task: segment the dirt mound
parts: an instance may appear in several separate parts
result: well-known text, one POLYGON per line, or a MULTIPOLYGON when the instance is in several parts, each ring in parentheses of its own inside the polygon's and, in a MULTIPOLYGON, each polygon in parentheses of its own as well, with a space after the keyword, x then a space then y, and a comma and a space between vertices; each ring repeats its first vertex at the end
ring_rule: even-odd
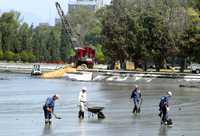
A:
POLYGON ((44 73, 42 74, 42 78, 59 78, 64 77, 65 73, 69 73, 76 72, 76 68, 66 67, 50 72, 44 73))

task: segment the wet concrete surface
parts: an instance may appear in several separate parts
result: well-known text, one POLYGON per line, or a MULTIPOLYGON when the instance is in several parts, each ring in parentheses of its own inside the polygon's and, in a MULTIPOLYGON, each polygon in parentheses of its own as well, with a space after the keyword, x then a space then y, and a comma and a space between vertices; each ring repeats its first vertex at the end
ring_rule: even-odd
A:
POLYGON ((179 88, 179 84, 188 83, 186 81, 174 79, 148 79, 142 78, 138 80, 127 83, 101 82, 88 82, 68 81, 64 79, 57 79, 47 80, 35 78, 31 78, 29 75, 7 74, 0 74, 1 81, 0 82, 0 135, 3 136, 123 136, 128 136, 132 135, 137 136, 200 136, 200 90, 197 88, 179 88), (104 106, 106 108, 103 111, 107 118, 103 120, 98 120, 94 117, 89 118, 86 112, 86 118, 81 121, 77 118, 78 108, 78 95, 81 87, 85 86, 88 88, 88 101, 90 105, 104 106), (158 116, 158 104, 161 96, 165 94, 167 90, 172 90, 174 95, 171 104, 170 116, 175 124, 172 127, 160 126, 160 119, 158 116), (63 118, 60 120, 53 119, 53 123, 50 127, 44 125, 42 106, 45 101, 46 97, 56 93, 61 95, 60 100, 56 102, 56 107, 55 112, 63 118), (138 84, 141 88, 144 100, 142 106, 142 111, 140 115, 136 116, 131 113, 133 104, 129 99, 134 84, 138 84))

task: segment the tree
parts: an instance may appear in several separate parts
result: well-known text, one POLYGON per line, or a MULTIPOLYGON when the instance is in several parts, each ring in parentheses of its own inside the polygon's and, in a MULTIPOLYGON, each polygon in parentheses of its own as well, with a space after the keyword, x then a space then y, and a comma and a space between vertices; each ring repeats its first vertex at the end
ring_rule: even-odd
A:
POLYGON ((103 41, 103 49, 105 54, 106 54, 108 62, 109 61, 114 61, 110 63, 112 63, 118 60, 123 63, 128 57, 127 49, 128 47, 128 41, 127 37, 128 31, 128 23, 127 12, 125 7, 126 3, 126 1, 118 0, 114 0, 112 5, 107 9, 105 16, 102 21, 103 27, 102 31, 103 41))
POLYGON ((2 34, 0 30, 0 50, 2 50, 2 34))
POLYGON ((80 45, 78 46, 82 46, 85 42, 85 37, 87 33, 91 30, 91 28, 95 27, 98 21, 96 17, 95 16, 95 12, 88 8, 80 6, 80 7, 73 10, 69 13, 67 17, 70 22, 71 26, 72 26, 73 32, 74 33, 76 37, 72 37, 75 38, 79 41, 79 43, 80 45))
POLYGON ((161 5, 155 5, 149 2, 145 3, 141 3, 137 1, 130 1, 114 0, 112 5, 108 8, 105 16, 103 21, 104 50, 106 55, 113 59, 119 60, 122 62, 127 59, 135 60, 137 66, 141 62, 147 64, 144 62, 149 61, 149 57, 152 56, 152 60, 153 58, 156 63, 158 72, 160 68, 164 66, 167 54, 167 50, 171 45, 170 41, 171 41, 167 27, 165 23, 165 16, 163 12, 163 3, 158 3, 161 5), (131 7, 135 7, 134 9, 131 7), (145 6, 145 11, 144 9, 145 6))
POLYGON ((190 7, 192 7, 197 10, 200 11, 200 1, 198 0, 191 0, 189 1, 190 7))
POLYGON ((94 46, 101 43, 102 37, 101 36, 102 26, 100 22, 98 21, 94 22, 94 23, 85 35, 85 41, 84 39, 85 43, 92 44, 94 46))
POLYGON ((41 42, 39 35, 39 31, 38 30, 34 30, 33 34, 32 45, 32 49, 34 56, 35 54, 36 60, 38 63, 40 60, 40 40, 41 42))
POLYGON ((37 61, 41 61, 44 62, 49 60, 49 56, 50 56, 48 51, 47 49, 47 45, 49 38, 50 31, 50 27, 48 26, 39 26, 35 28, 33 32, 33 53, 36 58, 37 61))
POLYGON ((32 51, 32 42, 31 44, 32 40, 32 32, 31 27, 30 29, 27 23, 24 23, 20 26, 19 31, 19 39, 21 47, 17 49, 20 51, 32 51))
POLYGON ((64 28, 62 28, 61 30, 60 41, 61 39, 60 48, 60 56, 62 61, 65 62, 69 62, 70 58, 69 54, 67 52, 72 49, 74 48, 71 44, 69 38, 70 38, 69 35, 66 34, 64 28))
POLYGON ((2 40, 1 39, 2 48, 4 52, 7 51, 11 51, 16 52, 20 45, 19 43, 18 36, 18 28, 20 24, 19 19, 19 15, 21 15, 17 12, 9 12, 7 13, 3 13, 0 18, 0 28, 2 36, 1 38, 2 40))
POLYGON ((143 34, 142 39, 140 38, 141 41, 145 41, 145 47, 148 51, 149 55, 151 55, 152 56, 156 66, 156 70, 159 71, 159 69, 165 66, 166 62, 167 54, 168 50, 171 46, 171 41, 168 30, 164 21, 163 17, 158 14, 157 15, 157 11, 153 11, 155 12, 153 13, 149 11, 147 12, 145 12, 141 17, 141 24, 143 28, 142 34, 143 34))
POLYGON ((199 60, 200 56, 199 58, 200 44, 200 28, 199 23, 200 25, 200 20, 199 15, 200 15, 197 11, 192 8, 188 8, 187 12, 188 14, 189 19, 188 20, 188 28, 185 32, 183 36, 182 42, 183 41, 185 46, 183 48, 186 50, 187 49, 188 54, 192 60, 192 61, 199 62, 200 62, 199 60))
POLYGON ((49 53, 49 57, 50 57, 49 59, 51 62, 60 61, 60 39, 59 39, 60 37, 59 32, 58 32, 54 29, 52 29, 49 35, 49 38, 47 44, 47 49, 49 53))

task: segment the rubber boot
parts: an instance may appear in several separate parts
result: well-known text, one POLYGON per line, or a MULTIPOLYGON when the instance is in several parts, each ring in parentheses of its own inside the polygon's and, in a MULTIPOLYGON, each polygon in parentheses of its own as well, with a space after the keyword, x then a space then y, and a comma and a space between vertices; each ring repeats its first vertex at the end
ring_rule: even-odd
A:
POLYGON ((78 114, 79 119, 83 119, 84 117, 84 112, 80 111, 79 112, 79 116, 78 114))
POLYGON ((51 119, 49 119, 49 125, 53 124, 52 123, 51 119))
POLYGON ((49 123, 49 119, 45 119, 45 125, 49 123))

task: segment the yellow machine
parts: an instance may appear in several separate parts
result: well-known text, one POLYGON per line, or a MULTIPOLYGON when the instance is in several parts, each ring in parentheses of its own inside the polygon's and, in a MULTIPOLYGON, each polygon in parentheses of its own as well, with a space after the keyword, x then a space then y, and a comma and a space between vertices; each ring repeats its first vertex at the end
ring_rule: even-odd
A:
MULTIPOLYGON (((134 63, 130 61, 126 61, 126 70, 131 70, 129 71, 134 70, 135 70, 135 67, 134 63)), ((115 61, 115 65, 114 69, 116 70, 120 70, 121 68, 120 62, 118 60, 116 63, 115 61)))

